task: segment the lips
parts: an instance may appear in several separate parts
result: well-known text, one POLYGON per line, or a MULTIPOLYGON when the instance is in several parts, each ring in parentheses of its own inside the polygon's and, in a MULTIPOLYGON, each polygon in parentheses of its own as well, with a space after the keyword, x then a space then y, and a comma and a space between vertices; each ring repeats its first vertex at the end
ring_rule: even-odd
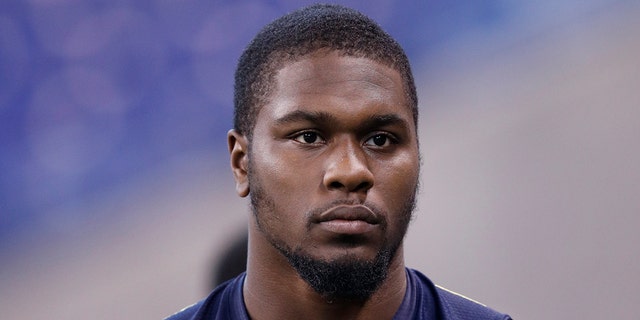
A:
POLYGON ((319 214, 314 220, 322 228, 330 232, 340 234, 361 234, 369 232, 377 228, 380 223, 380 218, 374 211, 363 205, 340 205, 334 207, 319 214))
POLYGON ((364 221, 371 224, 379 224, 379 218, 372 210, 367 207, 363 205, 340 205, 332 208, 321 213, 317 218, 317 222, 324 222, 334 220, 351 220, 349 221, 359 220, 364 221))

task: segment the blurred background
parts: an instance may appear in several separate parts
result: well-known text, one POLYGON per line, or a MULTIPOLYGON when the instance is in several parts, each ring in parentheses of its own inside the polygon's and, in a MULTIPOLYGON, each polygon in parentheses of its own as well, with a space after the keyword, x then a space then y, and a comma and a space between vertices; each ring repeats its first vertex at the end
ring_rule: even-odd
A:
MULTIPOLYGON (((226 131, 231 128, 233 70, 242 49, 263 24, 310 1, 102 0, 3 0, 0 5, 0 319, 160 319, 207 295, 220 254, 244 232, 249 204, 235 195, 227 158, 226 131)), ((414 68, 420 99, 420 136, 424 162, 418 210, 406 240, 407 264, 427 274, 435 282, 510 314, 517 319, 638 319, 640 299, 640 97, 640 2, 628 0, 444 1, 381 1, 338 1, 372 16, 405 47, 414 68)))

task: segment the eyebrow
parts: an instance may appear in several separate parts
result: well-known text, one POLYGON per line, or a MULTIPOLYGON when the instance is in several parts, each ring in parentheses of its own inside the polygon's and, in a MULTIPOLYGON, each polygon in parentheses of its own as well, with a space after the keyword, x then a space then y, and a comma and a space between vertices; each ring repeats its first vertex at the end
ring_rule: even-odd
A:
POLYGON ((284 125, 288 124, 302 121, 306 121, 316 123, 329 123, 337 120, 335 116, 325 112, 312 112, 300 110, 297 110, 292 112, 288 113, 281 117, 276 119, 275 121, 277 125, 284 125))
POLYGON ((363 122, 362 127, 367 128, 376 128, 393 125, 398 125, 407 128, 409 123, 396 114, 381 114, 379 115, 373 115, 363 122))
MULTIPOLYGON (((300 110, 296 110, 286 114, 283 116, 275 120, 276 125, 283 125, 303 121, 320 124, 330 124, 339 121, 337 117, 326 112, 321 111, 313 112, 300 110)), ((399 125, 404 127, 408 127, 408 122, 399 116, 399 115, 391 113, 392 114, 376 114, 372 115, 363 121, 360 125, 361 128, 370 129, 393 125, 399 125)))

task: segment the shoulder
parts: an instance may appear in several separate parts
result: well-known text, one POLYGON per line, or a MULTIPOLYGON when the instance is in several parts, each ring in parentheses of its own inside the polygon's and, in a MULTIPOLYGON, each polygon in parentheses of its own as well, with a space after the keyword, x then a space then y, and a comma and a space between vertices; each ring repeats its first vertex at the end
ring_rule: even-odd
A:
POLYGON ((452 319, 484 319, 507 320, 511 319, 508 315, 500 313, 476 301, 440 286, 436 286, 436 288, 441 305, 442 313, 447 315, 452 319))
POLYGON ((187 320, 198 319, 194 317, 197 312, 201 309, 203 304, 205 300, 201 300, 201 301, 186 307, 174 314, 164 319, 167 320, 187 320))
POLYGON ((164 320, 193 320, 216 319, 248 319, 242 296, 242 285, 244 281, 244 273, 239 276, 224 283, 219 286, 204 299, 192 305, 191 305, 168 317, 164 320))
POLYGON ((429 287, 434 294, 440 315, 440 319, 453 320, 478 320, 482 319, 489 320, 508 320, 512 319, 508 315, 500 313, 476 301, 445 288, 433 284, 428 278, 418 271, 412 269, 408 269, 408 273, 423 285, 429 287))

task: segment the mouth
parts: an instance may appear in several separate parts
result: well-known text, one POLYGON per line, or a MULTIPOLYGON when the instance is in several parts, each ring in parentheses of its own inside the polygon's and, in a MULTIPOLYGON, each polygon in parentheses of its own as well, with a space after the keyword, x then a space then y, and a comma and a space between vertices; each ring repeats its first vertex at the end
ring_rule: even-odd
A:
POLYGON ((339 205, 323 212, 318 215, 314 222, 318 224, 321 228, 331 233, 347 235, 357 235, 367 233, 377 229, 380 224, 381 219, 374 211, 363 205, 339 205))

